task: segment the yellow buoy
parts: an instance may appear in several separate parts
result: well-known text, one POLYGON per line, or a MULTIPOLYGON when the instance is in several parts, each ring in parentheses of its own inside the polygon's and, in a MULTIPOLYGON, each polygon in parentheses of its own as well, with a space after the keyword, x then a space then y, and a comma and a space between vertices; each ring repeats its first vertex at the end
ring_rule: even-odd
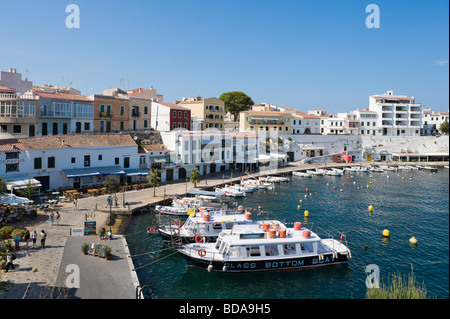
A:
POLYGON ((299 211, 301 206, 299 205, 298 205, 298 209, 299 211))
POLYGON ((302 200, 298 201, 301 203, 302 203, 302 200))
POLYGON ((367 188, 369 188, 369 185, 367 185, 367 188))
POLYGON ((409 239, 409 243, 414 245, 417 244, 418 241, 417 240, 414 236, 413 237, 409 239))
POLYGON ((389 237, 390 235, 390 233, 388 229, 384 229, 382 235, 385 237, 389 237))
POLYGON ((404 177, 402 177, 402 180, 404 180, 404 177))
POLYGON ((305 210, 304 215, 305 217, 309 217, 309 211, 307 210, 305 210))
POLYGON ((369 212, 373 212, 373 207, 371 204, 368 208, 369 212))

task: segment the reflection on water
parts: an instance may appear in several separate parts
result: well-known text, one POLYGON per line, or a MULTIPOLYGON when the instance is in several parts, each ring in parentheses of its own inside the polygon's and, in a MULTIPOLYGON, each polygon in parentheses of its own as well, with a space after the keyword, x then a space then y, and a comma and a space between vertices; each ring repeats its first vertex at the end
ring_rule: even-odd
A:
POLYGON ((318 176, 312 178, 291 177, 291 182, 277 184, 274 190, 259 190, 249 194, 243 199, 231 199, 230 202, 244 205, 247 209, 262 206, 263 214, 252 213, 254 219, 276 218, 288 223, 305 220, 304 211, 308 210, 313 229, 321 235, 329 233, 338 239, 342 232, 347 235, 348 244, 353 256, 348 265, 324 267, 299 271, 256 273, 209 273, 204 270, 189 268, 183 258, 172 250, 171 246, 163 243, 158 234, 146 235, 146 226, 155 226, 158 220, 154 214, 142 214, 134 217, 127 230, 127 238, 141 285, 150 285, 153 298, 302 298, 364 298, 366 293, 365 280, 365 267, 370 264, 378 265, 381 277, 386 279, 389 273, 401 272, 409 273, 412 265, 418 282, 424 282, 429 292, 439 298, 448 298, 449 266, 448 258, 449 220, 449 187, 448 172, 441 169, 437 173, 421 172, 408 172, 408 178, 402 179, 402 173, 389 172, 389 180, 384 173, 348 173, 342 177, 318 176), (408 241, 414 235, 419 243, 413 246, 408 241), (383 229, 389 229, 390 237, 382 237, 383 229), (372 214, 367 210, 370 205, 374 208, 372 214), (410 182, 409 175, 414 176, 410 182))

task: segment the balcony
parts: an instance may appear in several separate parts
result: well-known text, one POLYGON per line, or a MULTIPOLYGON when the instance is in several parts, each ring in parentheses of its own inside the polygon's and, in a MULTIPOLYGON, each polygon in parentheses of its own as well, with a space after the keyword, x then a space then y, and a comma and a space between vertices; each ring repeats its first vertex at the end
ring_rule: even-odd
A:
POLYGON ((138 119, 141 115, 141 112, 137 111, 135 111, 133 110, 131 114, 132 117, 137 117, 138 119))
POLYGON ((99 112, 99 116, 100 118, 102 117, 109 118, 113 117, 113 112, 99 112))
POLYGON ((33 94, 0 94, 0 100, 38 100, 39 98, 39 97, 33 94))

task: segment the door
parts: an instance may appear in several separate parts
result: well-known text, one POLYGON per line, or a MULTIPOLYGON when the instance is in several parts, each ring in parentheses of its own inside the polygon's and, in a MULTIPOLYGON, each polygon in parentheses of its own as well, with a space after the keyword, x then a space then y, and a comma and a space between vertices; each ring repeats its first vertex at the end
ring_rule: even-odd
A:
POLYGON ((53 127, 52 134, 54 135, 58 135, 58 123, 53 123, 53 127))
POLYGON ((29 125, 29 137, 34 137, 35 135, 35 125, 29 125))
POLYGON ((103 133, 104 131, 104 125, 105 127, 104 123, 105 125, 104 121, 100 121, 100 126, 99 130, 100 128, 100 133, 103 133))
POLYGON ((47 122, 43 122, 42 125, 42 136, 47 136, 48 134, 48 124, 47 122))
POLYGON ((76 133, 81 133, 81 129, 82 123, 80 122, 76 122, 76 133))

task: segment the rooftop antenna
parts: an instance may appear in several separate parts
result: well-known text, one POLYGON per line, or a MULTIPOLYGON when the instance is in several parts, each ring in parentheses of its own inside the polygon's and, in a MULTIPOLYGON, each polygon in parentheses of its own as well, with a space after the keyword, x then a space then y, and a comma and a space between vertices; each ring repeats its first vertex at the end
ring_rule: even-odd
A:
POLYGON ((28 80, 28 75, 29 69, 27 69, 25 70, 26 74, 26 80, 28 80))

